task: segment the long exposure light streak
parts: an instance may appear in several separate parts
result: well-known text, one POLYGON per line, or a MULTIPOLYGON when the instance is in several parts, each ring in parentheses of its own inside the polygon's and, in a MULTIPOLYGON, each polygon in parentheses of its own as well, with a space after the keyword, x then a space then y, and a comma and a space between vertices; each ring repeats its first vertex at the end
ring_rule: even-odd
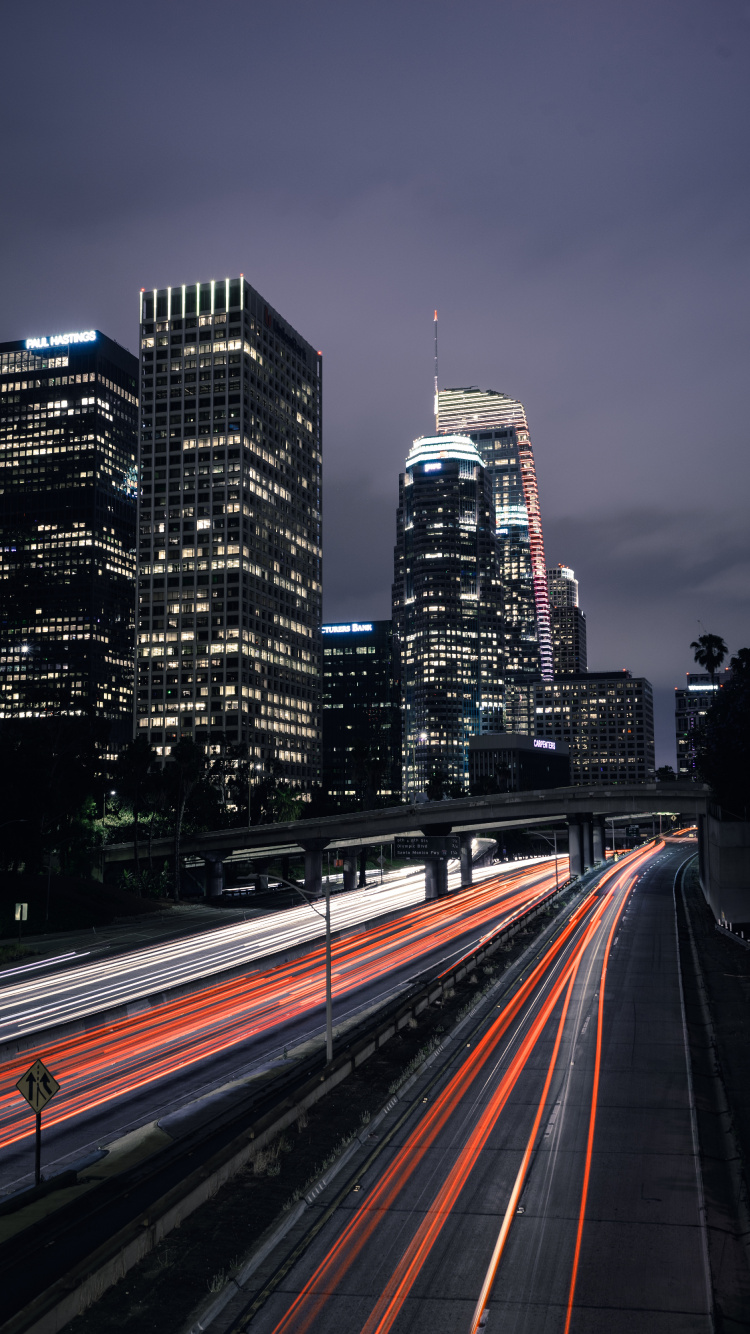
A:
POLYGON ((490 1027, 483 1035, 415 1128, 402 1149, 397 1153, 365 1200, 330 1249, 328 1254, 274 1330, 274 1334, 303 1334, 312 1327, 329 1293, 337 1287, 386 1213, 405 1186, 477 1077, 494 1055, 497 1047, 508 1028, 554 963, 595 901, 593 892, 578 906, 557 938, 552 942, 541 960, 532 969, 490 1027))
MULTIPOLYGON (((317 946, 297 960, 213 985, 140 1014, 44 1045, 44 1055, 64 1089, 46 1117, 49 1127, 86 1113, 247 1041, 307 1015, 324 1004, 324 950, 317 946)), ((424 904, 400 918, 336 941, 333 950, 334 995, 340 1000, 392 972, 415 965, 438 949, 448 950, 454 940, 506 920, 547 897, 554 890, 554 876, 547 866, 536 866, 508 876, 498 877, 448 898, 424 904)), ((0 1064, 0 1148, 31 1134, 32 1129, 13 1089, 28 1057, 22 1053, 0 1064)))
MULTIPOLYGON (((615 893, 626 886, 604 948, 607 959, 616 926, 633 885, 627 881, 663 844, 656 844, 632 854, 625 861, 611 866, 599 882, 598 890, 581 903, 539 961, 416 1126, 330 1248, 274 1330, 274 1334, 304 1334, 313 1329, 329 1296, 336 1291, 379 1225, 395 1202, 479 1075, 491 1060, 504 1033, 534 993, 541 998, 537 1011, 528 1012, 519 1045, 475 1125, 462 1146, 434 1200, 362 1328, 362 1334, 388 1334, 514 1088, 561 998, 566 995, 553 1055, 527 1148, 530 1156, 559 1051, 559 1043, 573 985, 581 963, 614 901, 615 893), (577 940, 571 939, 581 925, 584 929, 577 940), (569 945, 569 952, 563 962, 562 950, 569 945), (555 975, 554 965, 559 959, 561 966, 555 975)), ((477 1319, 481 1319, 483 1307, 477 1304, 477 1319)))
POLYGON ((595 1060, 583 1181, 570 1286, 568 1299, 564 1334, 569 1334, 573 1310, 590 1177, 598 1100, 598 1093, 600 1076, 605 993, 608 962, 614 935, 631 889, 632 883, 622 898, 611 925, 602 961, 599 991, 595 1060))

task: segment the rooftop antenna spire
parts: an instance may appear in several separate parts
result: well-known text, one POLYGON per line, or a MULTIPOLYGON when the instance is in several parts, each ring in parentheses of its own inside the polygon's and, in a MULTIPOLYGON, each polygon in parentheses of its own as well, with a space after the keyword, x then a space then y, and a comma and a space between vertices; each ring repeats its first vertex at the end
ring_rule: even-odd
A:
POLYGON ((438 314, 436 309, 434 312, 434 405, 435 431, 438 435, 439 425, 438 375, 438 314))

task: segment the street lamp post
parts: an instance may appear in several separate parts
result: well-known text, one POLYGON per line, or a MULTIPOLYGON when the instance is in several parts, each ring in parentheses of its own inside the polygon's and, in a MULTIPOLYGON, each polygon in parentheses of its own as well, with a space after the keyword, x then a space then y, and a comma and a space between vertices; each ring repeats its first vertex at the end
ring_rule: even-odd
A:
MULTIPOLYGON (((333 1056, 332 1015, 332 952, 330 902, 330 875, 324 881, 325 891, 325 973, 326 995, 326 1062, 331 1063, 333 1056)), ((278 881, 297 892, 318 916, 323 916, 314 905, 309 896, 295 883, 287 880, 283 877, 277 876, 278 881)))

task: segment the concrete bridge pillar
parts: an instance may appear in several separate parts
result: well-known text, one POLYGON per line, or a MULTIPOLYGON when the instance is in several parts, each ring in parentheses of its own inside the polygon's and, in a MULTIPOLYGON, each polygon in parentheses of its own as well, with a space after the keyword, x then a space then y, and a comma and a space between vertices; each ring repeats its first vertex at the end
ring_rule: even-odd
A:
POLYGON ((592 838, 592 820, 590 816, 581 819, 581 847, 582 865, 584 873, 593 866, 592 838))
POLYGON ((304 888, 307 894, 317 898, 322 896, 323 892, 322 859, 322 853, 328 845, 328 839, 311 839, 302 843, 305 860, 305 871, 304 888))
POLYGON ((268 869, 270 865, 270 859, 266 858, 258 859, 253 860, 253 867, 257 874, 258 882, 257 886, 259 891, 268 891, 268 869))
POLYGON ((568 841, 570 872, 570 877, 576 877, 582 874, 581 831, 579 823, 576 821, 568 820, 568 841))
POLYGON ((592 833, 592 843, 593 859, 594 865, 598 865, 605 861, 604 826, 604 822, 602 818, 598 817, 594 819, 592 833))
POLYGON ((220 897, 223 892, 224 888, 224 869, 223 862, 220 857, 212 856, 204 856, 206 883, 206 898, 220 897))
POLYGON ((473 881, 472 842, 473 837, 471 833, 462 833, 460 836, 460 860, 461 886, 466 887, 471 885, 473 881))
POLYGON ((366 874, 367 852, 367 847, 363 846, 360 851, 359 858, 359 870, 358 887, 366 887, 366 874))
POLYGON ((350 849, 345 849, 343 856, 343 888, 345 892, 354 890, 356 886, 357 874, 357 854, 356 850, 350 849))
POLYGON ((425 901, 431 901, 446 896, 448 891, 447 859, 441 858, 429 858, 425 864, 425 901))

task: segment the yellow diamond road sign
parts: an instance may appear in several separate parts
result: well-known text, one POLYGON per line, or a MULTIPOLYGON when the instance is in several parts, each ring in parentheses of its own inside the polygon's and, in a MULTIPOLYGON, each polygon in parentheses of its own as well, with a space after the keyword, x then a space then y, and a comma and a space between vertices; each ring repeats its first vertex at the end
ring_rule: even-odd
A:
POLYGON ((47 1069, 42 1061, 38 1059, 17 1083, 16 1087, 28 1103, 34 1112, 40 1112, 59 1090, 60 1086, 54 1077, 47 1069))

